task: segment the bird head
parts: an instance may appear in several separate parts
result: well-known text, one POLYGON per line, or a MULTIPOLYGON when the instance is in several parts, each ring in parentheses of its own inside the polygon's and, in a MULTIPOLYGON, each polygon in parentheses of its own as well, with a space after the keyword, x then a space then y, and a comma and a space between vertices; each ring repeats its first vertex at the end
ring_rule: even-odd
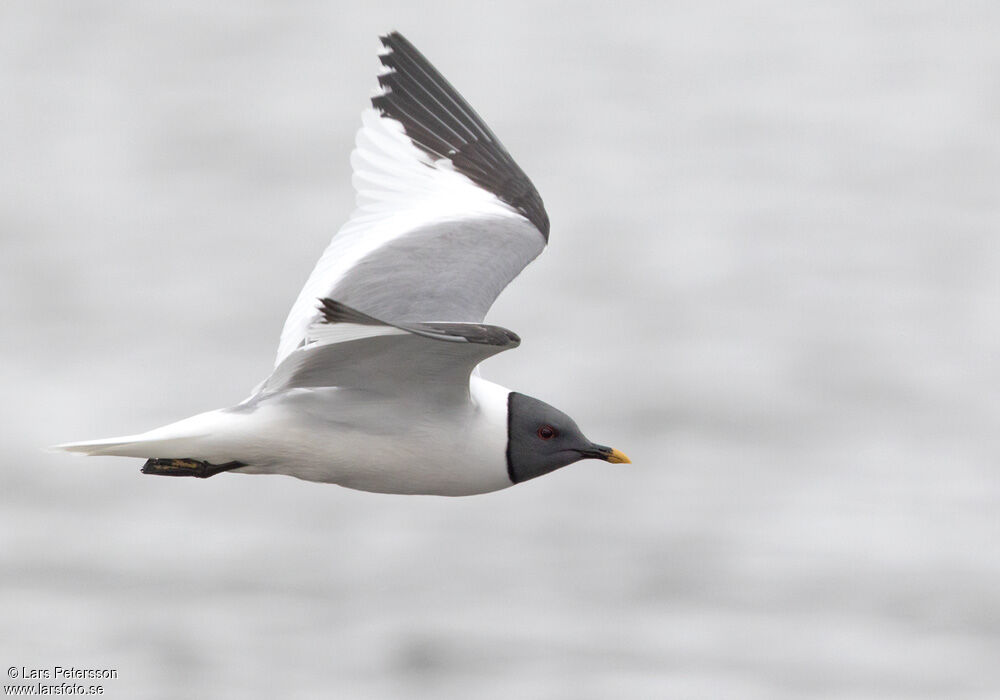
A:
POLYGON ((629 458, 618 450, 594 443, 585 437, 574 420, 563 412, 544 402, 517 392, 510 392, 508 399, 508 429, 507 462, 509 476, 515 484, 544 475, 562 467, 583 459, 598 459, 612 463, 630 463, 629 458))

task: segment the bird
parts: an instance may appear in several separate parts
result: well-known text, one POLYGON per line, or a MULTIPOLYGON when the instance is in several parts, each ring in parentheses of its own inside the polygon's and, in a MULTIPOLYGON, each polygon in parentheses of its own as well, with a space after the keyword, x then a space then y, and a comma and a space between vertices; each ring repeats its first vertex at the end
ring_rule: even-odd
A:
POLYGON ((74 453, 145 458, 142 474, 207 478, 221 473, 278 474, 375 493, 467 496, 500 490, 544 475, 586 458, 617 464, 631 462, 621 451, 590 441, 570 416, 541 400, 488 381, 478 372, 481 361, 521 344, 515 332, 482 322, 497 296, 547 245, 551 225, 538 191, 483 119, 417 48, 398 31, 380 37, 378 88, 362 118, 351 160, 357 207, 326 248, 294 303, 282 329, 273 371, 241 403, 180 420, 139 434, 58 445, 52 449, 74 453))

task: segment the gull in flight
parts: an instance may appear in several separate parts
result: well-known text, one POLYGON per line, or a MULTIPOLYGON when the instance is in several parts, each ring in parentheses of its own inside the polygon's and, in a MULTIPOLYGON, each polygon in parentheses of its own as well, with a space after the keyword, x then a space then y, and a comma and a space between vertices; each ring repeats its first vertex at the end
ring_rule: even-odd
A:
POLYGON ((281 334, 273 372, 239 405, 201 414, 136 435, 59 445, 55 449, 84 454, 146 458, 143 474, 207 477, 223 472, 280 474, 372 492, 461 496, 500 490, 589 457, 622 464, 630 460, 620 451, 591 442, 568 415, 542 401, 483 379, 476 368, 483 360, 519 345, 520 337, 505 328, 481 323, 498 294, 547 244, 550 223, 538 191, 484 121, 429 61, 401 34, 393 32, 381 38, 379 93, 364 113, 351 160, 357 207, 326 249, 290 311, 281 334))

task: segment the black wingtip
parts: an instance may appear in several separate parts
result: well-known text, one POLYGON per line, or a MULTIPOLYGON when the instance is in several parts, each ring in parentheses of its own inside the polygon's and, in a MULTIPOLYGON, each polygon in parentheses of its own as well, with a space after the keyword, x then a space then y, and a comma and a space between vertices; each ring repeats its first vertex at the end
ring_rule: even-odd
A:
POLYGON ((463 97, 414 45, 396 30, 379 37, 385 52, 379 56, 380 63, 391 70, 378 78, 384 93, 372 98, 372 105, 381 115, 400 122, 413 144, 435 159, 445 158, 450 160, 456 170, 518 211, 536 227, 547 242, 549 233, 549 221, 542 199, 534 186, 489 127, 463 97))
POLYGON ((322 313, 324 322, 332 324, 339 323, 350 323, 364 325, 386 325, 385 323, 353 308, 342 303, 328 298, 320 298, 318 308, 322 313))
POLYGON ((390 48, 391 50, 393 44, 397 44, 400 48, 416 50, 412 43, 401 33, 397 30, 393 29, 383 35, 378 36, 384 48, 390 48))
POLYGON ((329 298, 320 298, 318 308, 322 315, 322 321, 329 324, 346 323, 379 326, 392 326, 407 332, 440 340, 498 346, 505 348, 517 347, 520 343, 520 337, 512 331, 501 327, 474 323, 433 322, 408 325, 390 324, 363 313, 347 305, 329 298))
POLYGON ((498 326, 470 323, 433 322, 417 324, 416 331, 429 331, 436 334, 449 336, 453 338, 460 338, 470 343, 511 348, 519 346, 521 341, 518 335, 508 329, 498 326))

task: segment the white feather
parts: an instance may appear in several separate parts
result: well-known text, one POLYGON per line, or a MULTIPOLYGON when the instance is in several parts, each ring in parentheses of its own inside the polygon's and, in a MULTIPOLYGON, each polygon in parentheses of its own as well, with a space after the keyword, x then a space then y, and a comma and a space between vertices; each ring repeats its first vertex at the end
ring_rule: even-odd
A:
MULTIPOLYGON (((434 250, 433 227, 441 224, 441 238, 450 238, 455 221, 465 222, 481 237, 484 250, 492 248, 488 262, 460 270, 451 265, 446 269, 428 268, 425 283, 433 290, 435 275, 448 275, 453 284, 455 275, 465 275, 468 287, 496 288, 496 293, 544 248, 544 240, 537 230, 517 211, 458 172, 445 160, 432 160, 412 144, 398 122, 380 116, 374 109, 365 110, 351 158, 357 209, 328 245, 291 309, 283 328, 275 362, 275 367, 302 343, 310 326, 318 317, 316 299, 326 297, 346 301, 369 314, 375 310, 365 307, 365 290, 339 284, 366 258, 404 240, 411 232, 422 231, 425 250, 434 250)), ((480 322, 485 312, 480 299, 463 313, 467 318, 448 318, 425 307, 429 319, 480 322)), ((392 285, 391 273, 372 264, 369 277, 392 285)), ((403 303, 423 290, 399 289, 399 298, 403 303)), ((391 310, 381 309, 382 317, 395 321, 391 310)), ((469 250, 473 259, 483 251, 469 250)), ((451 245, 449 240, 440 240, 439 246, 451 245)))

